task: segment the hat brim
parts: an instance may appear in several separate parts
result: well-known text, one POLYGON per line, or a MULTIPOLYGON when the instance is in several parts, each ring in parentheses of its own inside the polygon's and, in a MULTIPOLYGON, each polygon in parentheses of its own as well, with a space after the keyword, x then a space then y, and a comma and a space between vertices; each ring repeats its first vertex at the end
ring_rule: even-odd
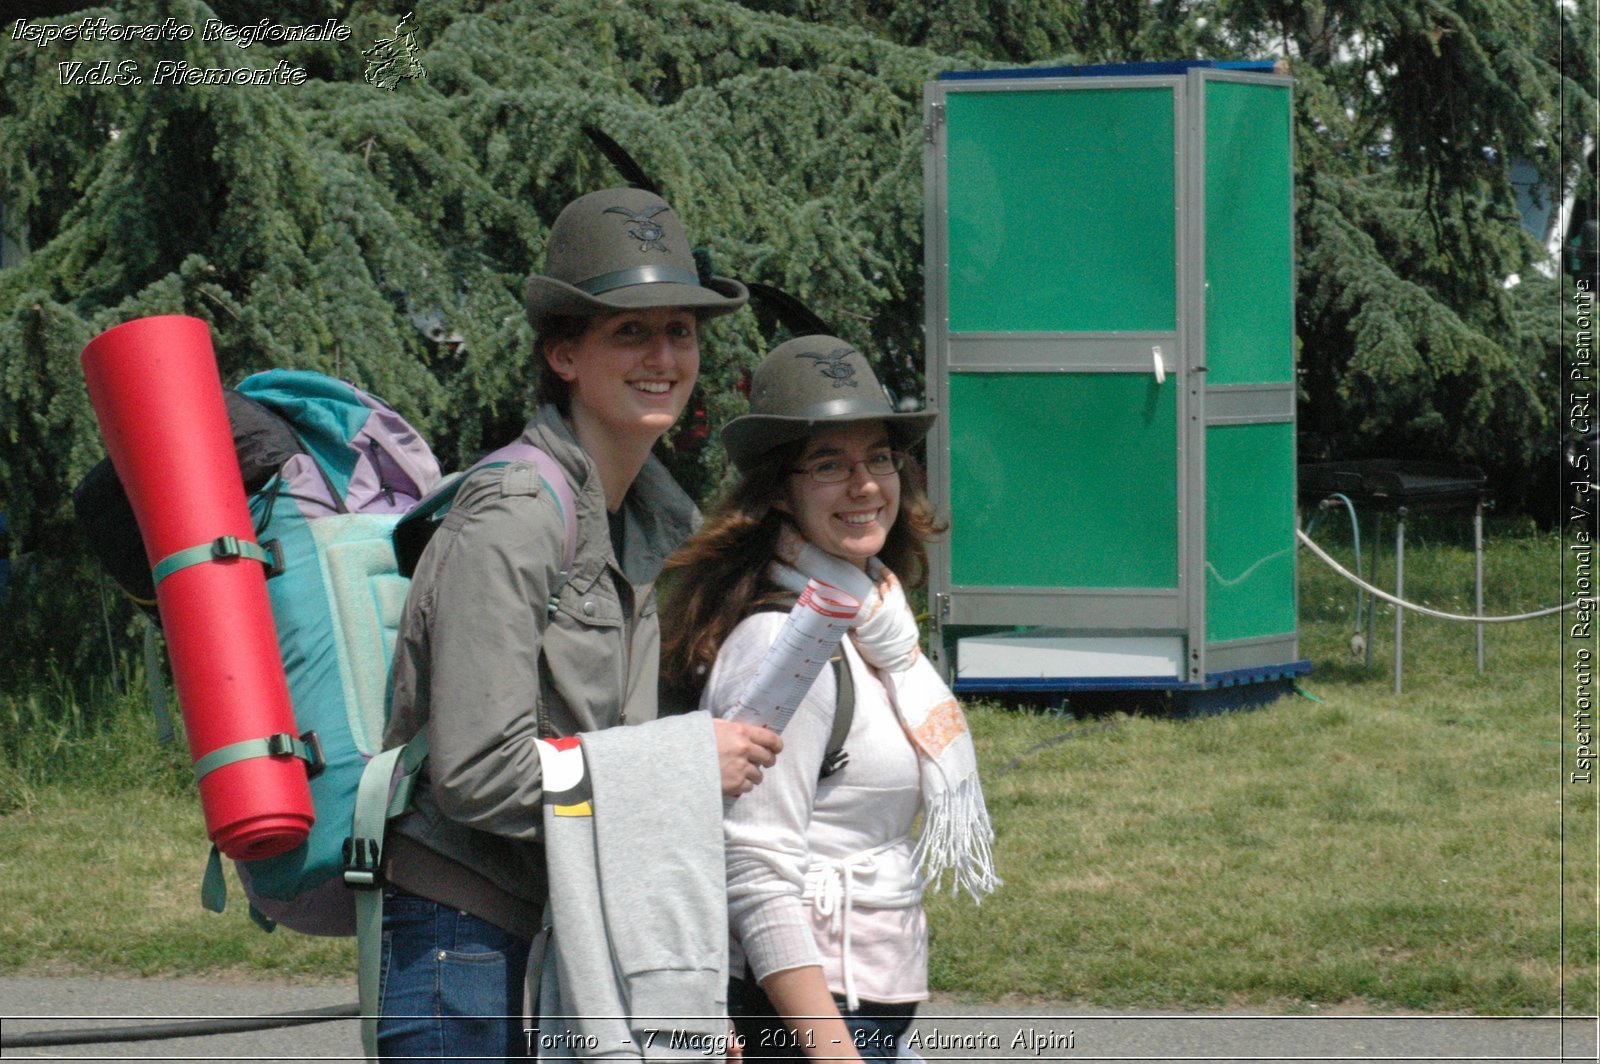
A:
POLYGON ((937 419, 937 410, 924 410, 919 412, 899 413, 864 411, 860 413, 836 417, 810 418, 749 414, 733 419, 722 429, 721 438, 730 459, 742 471, 747 472, 765 454, 782 445, 807 438, 819 430, 837 425, 861 422, 884 422, 898 446, 909 447, 924 437, 937 419))
POLYGON ((545 323, 552 318, 566 316, 585 317, 643 308, 680 307, 691 309, 702 318, 716 317, 739 309, 748 301, 749 292, 741 282, 728 277, 712 277, 705 286, 659 281, 610 289, 596 296, 559 280, 543 275, 529 277, 525 287, 525 309, 535 331, 543 331, 545 323))

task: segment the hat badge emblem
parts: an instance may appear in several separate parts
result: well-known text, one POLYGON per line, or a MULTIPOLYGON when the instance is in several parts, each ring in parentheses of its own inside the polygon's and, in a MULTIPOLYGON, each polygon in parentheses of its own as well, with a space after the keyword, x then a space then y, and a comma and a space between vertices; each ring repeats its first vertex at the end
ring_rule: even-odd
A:
POLYGON ((834 389, 846 386, 858 387, 858 382, 854 379, 856 370, 854 366, 845 362, 845 358, 855 352, 849 347, 842 347, 823 355, 800 351, 798 356, 813 359, 821 373, 832 380, 834 389))
POLYGON ((632 227, 627 229, 628 235, 641 242, 640 252, 655 250, 665 252, 669 249, 661 242, 665 232, 661 225, 653 220, 655 216, 669 210, 667 205, 657 205, 636 212, 620 206, 608 207, 603 213, 617 213, 625 216, 624 226, 631 223, 632 227))

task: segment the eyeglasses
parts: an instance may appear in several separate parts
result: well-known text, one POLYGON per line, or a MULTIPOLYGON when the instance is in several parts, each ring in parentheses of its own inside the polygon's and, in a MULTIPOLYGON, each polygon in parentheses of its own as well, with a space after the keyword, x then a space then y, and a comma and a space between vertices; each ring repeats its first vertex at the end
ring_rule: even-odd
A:
POLYGON ((828 458, 819 460, 809 465, 791 469, 792 473, 809 475, 814 482, 821 484, 839 483, 850 480, 857 465, 865 466, 868 473, 875 478, 886 478, 900 471, 905 464, 906 456, 902 451, 880 451, 863 460, 853 461, 841 458, 828 458))

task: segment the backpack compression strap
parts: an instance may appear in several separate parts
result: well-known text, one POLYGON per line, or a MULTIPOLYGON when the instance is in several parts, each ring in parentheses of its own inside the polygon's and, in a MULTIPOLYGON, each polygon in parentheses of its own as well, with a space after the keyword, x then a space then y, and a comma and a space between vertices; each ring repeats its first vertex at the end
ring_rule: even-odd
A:
MULTIPOLYGON (((239 761, 263 757, 296 757, 306 762, 309 778, 322 772, 324 761, 321 748, 314 731, 298 738, 285 732, 229 744, 216 749, 195 761, 193 766, 197 782, 218 769, 239 761)), ((151 571, 156 585, 175 573, 195 565, 245 558, 260 562, 268 569, 268 577, 282 571, 282 558, 275 540, 264 546, 226 534, 210 542, 175 552, 162 559, 151 571)))
POLYGON ((227 765, 245 760, 263 757, 294 757, 306 762, 308 778, 314 778, 324 770, 325 761, 317 732, 311 731, 298 738, 288 733, 277 733, 263 738, 244 740, 217 748, 195 761, 193 765, 197 783, 212 772, 227 765))
MULTIPOLYGON (((309 731, 298 739, 287 733, 277 733, 263 738, 246 740, 219 747, 194 762, 193 767, 197 784, 207 775, 227 765, 245 760, 263 757, 296 757, 306 762, 308 780, 317 777, 327 767, 317 732, 309 731)), ((202 884, 201 896, 202 906, 212 912, 221 913, 225 910, 227 890, 222 868, 220 848, 213 844, 202 884)), ((252 920, 265 931, 271 932, 276 924, 252 904, 249 909, 252 920)))
POLYGON ((174 573, 191 566, 216 561, 228 561, 240 558, 249 558, 260 562, 267 567, 269 573, 282 567, 282 558, 267 547, 226 534, 207 543, 177 551, 164 558, 153 567, 152 573, 155 585, 174 573))

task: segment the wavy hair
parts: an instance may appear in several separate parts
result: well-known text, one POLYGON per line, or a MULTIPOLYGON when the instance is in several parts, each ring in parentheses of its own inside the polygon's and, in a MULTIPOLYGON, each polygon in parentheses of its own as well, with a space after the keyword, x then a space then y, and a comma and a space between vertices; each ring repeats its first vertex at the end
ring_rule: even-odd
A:
MULTIPOLYGON (((794 594, 778 586, 767 575, 781 528, 790 518, 774 504, 785 496, 791 471, 810 441, 802 439, 773 449, 756 462, 719 501, 701 528, 666 561, 663 575, 661 689, 677 693, 679 702, 696 700, 725 639, 745 617, 766 607, 789 608, 794 594)), ((922 466, 908 454, 901 476, 900 509, 879 558, 908 588, 921 585, 927 576, 927 541, 946 527, 938 522, 925 489, 922 466)))

